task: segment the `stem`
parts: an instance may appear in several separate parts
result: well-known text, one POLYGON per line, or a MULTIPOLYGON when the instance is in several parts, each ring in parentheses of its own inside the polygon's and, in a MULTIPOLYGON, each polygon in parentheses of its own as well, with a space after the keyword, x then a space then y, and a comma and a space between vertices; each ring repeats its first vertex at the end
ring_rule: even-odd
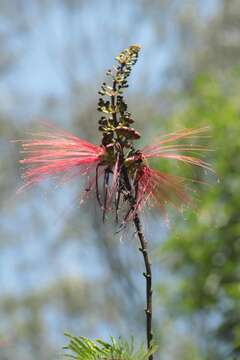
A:
MULTIPOLYGON (((150 257, 148 251, 148 244, 144 236, 139 216, 137 211, 134 216, 133 220, 141 246, 139 249, 143 255, 145 266, 145 270, 146 270, 143 274, 146 280, 146 307, 145 311, 146 315, 146 326, 147 344, 148 348, 150 350, 153 338, 152 327, 152 277, 151 264, 150 257)), ((133 194, 133 190, 131 185, 126 167, 122 166, 122 171, 125 182, 126 189, 128 190, 128 194, 129 204, 133 210, 136 204, 136 200, 133 194)), ((153 355, 149 355, 148 360, 153 360, 153 355)))
MULTIPOLYGON (((142 252, 144 260, 146 272, 142 273, 146 279, 146 302, 147 306, 145 310, 146 316, 146 327, 147 341, 148 349, 150 349, 153 337, 152 330, 152 278, 151 263, 150 258, 148 252, 148 244, 144 237, 143 233, 142 228, 138 214, 137 213, 134 217, 134 222, 137 232, 141 247, 138 249, 142 252)), ((153 360, 153 355, 150 355, 148 359, 153 360)))
MULTIPOLYGON (((114 110, 115 108, 115 104, 116 106, 115 101, 116 95, 112 95, 114 96, 111 96, 111 105, 114 110)), ((113 114, 113 123, 116 127, 117 123, 117 115, 115 111, 113 114)), ((113 87, 112 85, 113 91, 116 91, 117 84, 115 79, 113 82, 113 87)))

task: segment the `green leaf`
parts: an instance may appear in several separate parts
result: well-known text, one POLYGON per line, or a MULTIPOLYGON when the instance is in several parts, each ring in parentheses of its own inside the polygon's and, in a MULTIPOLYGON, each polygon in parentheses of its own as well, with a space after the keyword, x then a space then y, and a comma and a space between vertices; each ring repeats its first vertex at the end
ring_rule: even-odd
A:
POLYGON ((71 335, 67 333, 65 334, 69 339, 70 341, 68 345, 63 347, 64 350, 70 351, 70 353, 64 354, 65 358, 71 358, 77 360, 116 360, 114 359, 123 360, 147 360, 150 355, 156 352, 157 349, 155 345, 150 350, 146 350, 143 345, 135 349, 134 344, 134 340, 133 336, 129 342, 121 338, 117 340, 111 336, 109 343, 100 339, 95 340, 95 342, 87 338, 81 336, 77 337, 71 335))

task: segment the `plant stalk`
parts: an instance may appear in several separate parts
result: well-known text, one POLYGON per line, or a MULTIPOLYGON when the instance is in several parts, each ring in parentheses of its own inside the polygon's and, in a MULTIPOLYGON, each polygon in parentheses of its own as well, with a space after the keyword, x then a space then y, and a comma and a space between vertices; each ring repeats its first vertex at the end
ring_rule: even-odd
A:
MULTIPOLYGON (((146 280, 146 306, 145 310, 146 316, 146 326, 147 346, 150 350, 152 343, 153 338, 152 327, 152 292, 153 294, 152 287, 152 277, 151 264, 150 257, 148 251, 148 244, 144 236, 139 216, 137 211, 134 216, 133 220, 137 233, 140 243, 140 247, 139 249, 143 255, 145 266, 145 271, 143 274, 146 280)), ((122 165, 122 172, 125 183, 126 188, 128 192, 128 198, 130 206, 134 210, 136 204, 136 200, 133 194, 133 190, 131 185, 126 167, 122 165)), ((153 355, 150 355, 148 360, 153 360, 153 355)))
MULTIPOLYGON (((146 272, 143 273, 144 278, 145 276, 146 282, 146 307, 145 311, 146 315, 146 329, 147 341, 148 349, 150 349, 151 348, 153 336, 152 331, 152 280, 152 276, 151 263, 148 251, 148 244, 144 237, 140 220, 138 215, 137 213, 134 217, 134 222, 137 232, 141 247, 139 249, 143 255, 145 266, 146 272)), ((153 360, 153 355, 150 355, 148 359, 153 360)))

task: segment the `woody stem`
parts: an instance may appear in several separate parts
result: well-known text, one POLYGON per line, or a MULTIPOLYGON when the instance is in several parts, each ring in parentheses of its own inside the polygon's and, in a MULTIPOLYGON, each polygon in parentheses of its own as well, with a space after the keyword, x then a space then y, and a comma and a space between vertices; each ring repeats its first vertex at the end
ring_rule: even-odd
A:
MULTIPOLYGON (((142 252, 144 260, 146 270, 143 274, 146 280, 146 307, 145 311, 146 315, 146 325, 147 345, 149 350, 152 343, 153 338, 152 329, 152 278, 151 263, 148 251, 148 244, 144 236, 139 216, 137 211, 134 216, 133 220, 137 233, 140 242, 140 246, 139 250, 142 252)), ((133 194, 133 190, 131 185, 126 167, 122 165, 122 172, 125 183, 126 188, 128 192, 128 197, 131 208, 134 210, 136 204, 136 200, 133 194)), ((153 360, 153 355, 149 355, 148 360, 153 360)))
MULTIPOLYGON (((140 221, 138 214, 137 213, 134 217, 134 222, 137 232, 141 247, 138 249, 142 252, 144 260, 146 272, 143 273, 144 276, 146 280, 146 305, 147 305, 145 310, 146 316, 146 327, 147 341, 148 349, 150 349, 153 337, 152 330, 152 278, 151 263, 148 251, 147 241, 145 240, 140 221)), ((153 355, 150 355, 148 359, 153 360, 153 355)))

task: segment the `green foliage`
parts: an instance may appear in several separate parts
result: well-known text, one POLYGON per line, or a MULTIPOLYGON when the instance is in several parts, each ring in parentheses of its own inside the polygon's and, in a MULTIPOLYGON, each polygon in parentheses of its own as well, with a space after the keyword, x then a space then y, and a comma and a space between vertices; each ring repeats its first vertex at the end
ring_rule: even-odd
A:
MULTIPOLYGON (((239 357, 240 351, 240 272, 239 264, 240 254, 240 198, 239 194, 240 174, 240 139, 239 132, 240 128, 239 115, 240 111, 239 97, 240 82, 235 70, 228 78, 221 81, 210 76, 199 76, 196 80, 190 95, 188 106, 182 114, 177 114, 172 120, 172 126, 191 127, 200 127, 206 124, 210 126, 210 132, 209 147, 216 150, 210 154, 208 159, 216 170, 218 181, 206 177, 202 180, 209 182, 210 186, 199 185, 197 208, 185 213, 186 222, 181 217, 170 238, 160 249, 160 253, 167 255, 169 269, 176 274, 179 280, 179 285, 174 296, 170 295, 170 307, 172 314, 198 316, 200 320, 204 319, 202 336, 206 341, 209 353, 212 348, 216 349, 216 360, 224 359, 231 354, 239 357)), ((181 174, 188 176, 188 172, 181 174)), ((215 357, 206 357, 211 360, 215 357)))
POLYGON ((64 357, 79 360, 139 360, 147 360, 150 355, 157 351, 154 345, 150 351, 146 351, 142 345, 138 350, 134 350, 134 339, 132 338, 130 343, 122 339, 116 341, 112 336, 110 344, 99 339, 98 338, 95 342, 84 337, 76 337, 69 334, 65 334, 70 340, 69 344, 63 349, 69 350, 72 354, 66 354, 64 357))

